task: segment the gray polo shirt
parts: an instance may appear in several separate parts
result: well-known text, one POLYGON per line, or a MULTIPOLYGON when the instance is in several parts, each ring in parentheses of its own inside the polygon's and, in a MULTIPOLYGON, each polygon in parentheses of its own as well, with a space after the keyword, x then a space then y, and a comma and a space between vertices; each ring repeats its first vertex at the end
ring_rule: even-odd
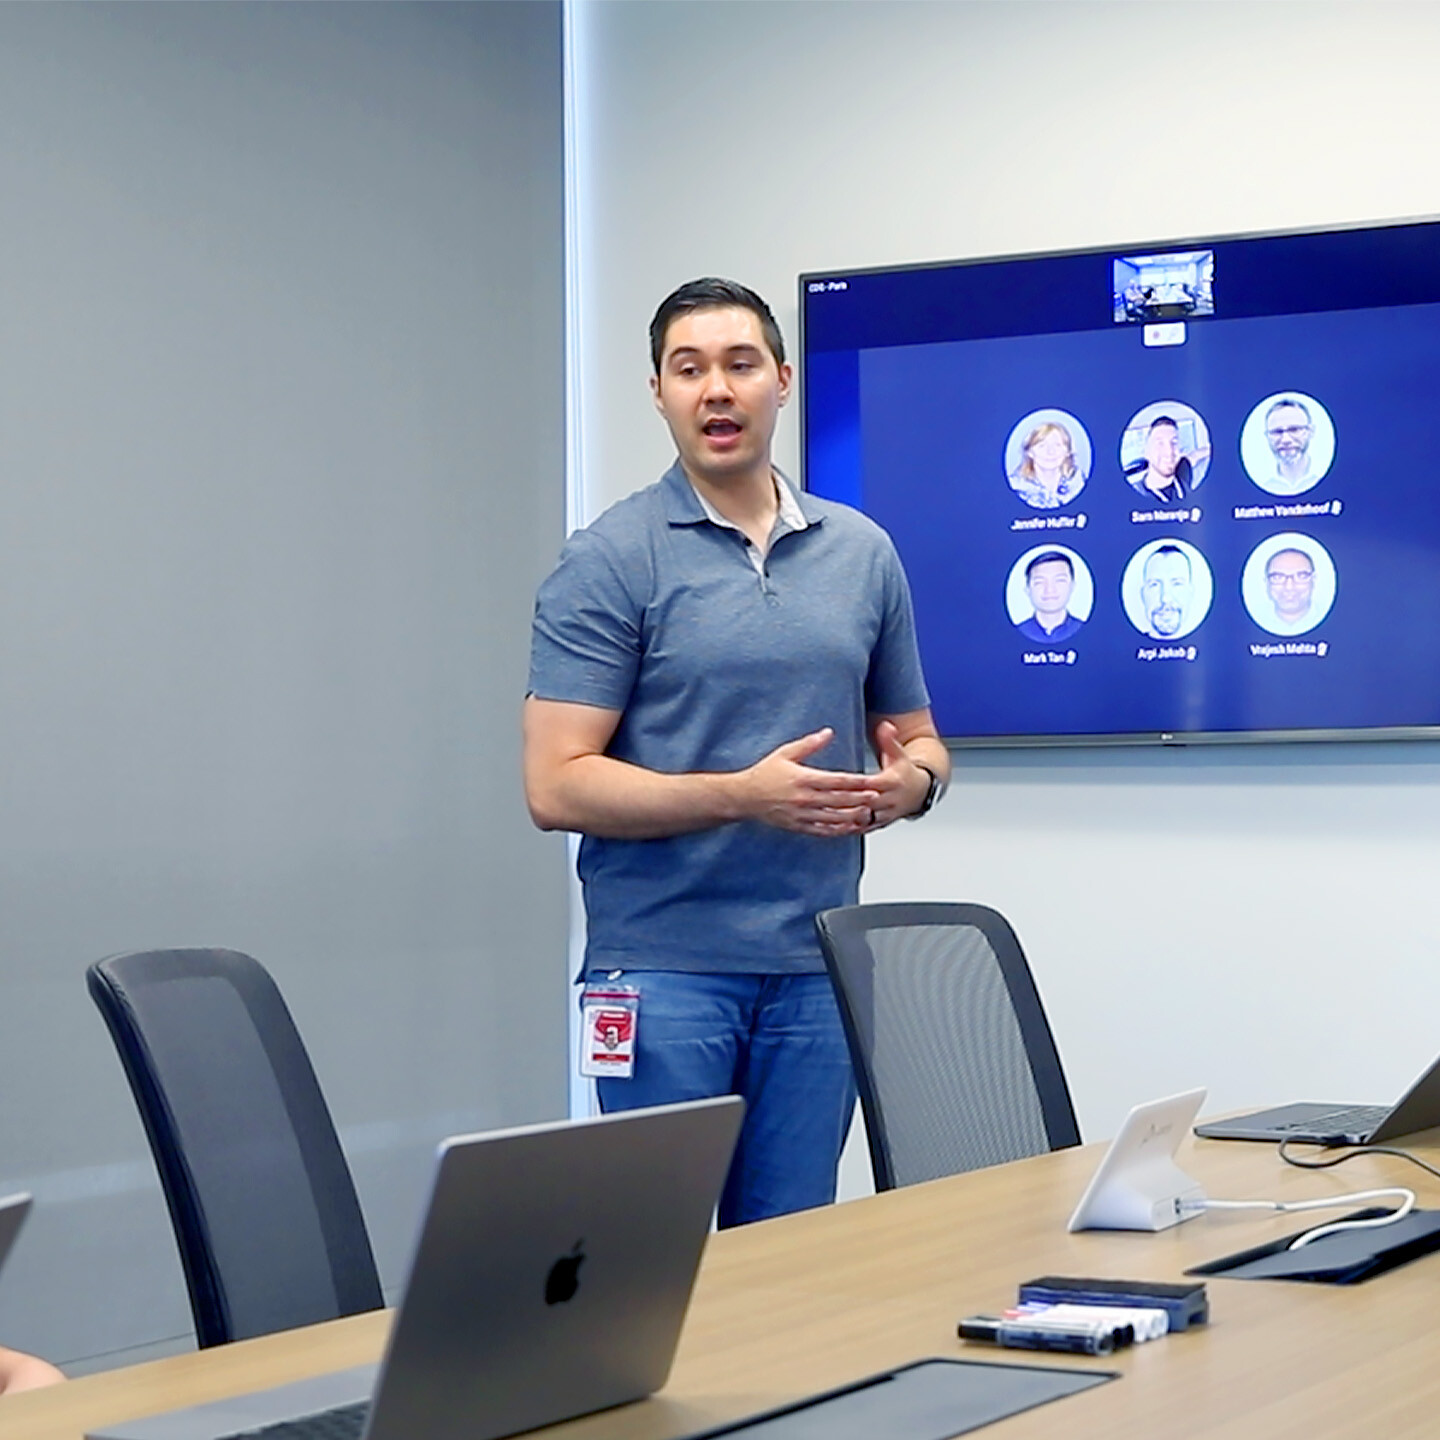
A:
MULTIPOLYGON (((806 495, 794 496, 804 528, 791 528, 783 508, 762 565, 752 563, 743 534, 712 521, 677 461, 658 483, 625 499, 567 541, 556 569, 538 591, 529 690, 538 698, 595 705, 622 713, 607 754, 664 773, 740 770, 786 742, 829 725, 836 737, 807 763, 850 772, 866 768, 868 714, 900 714, 927 706, 907 583, 893 545, 879 526, 847 507, 806 495)), ((791 973, 823 970, 812 918, 821 909, 855 902, 862 863, 861 838, 808 838, 755 822, 737 822, 686 835, 641 841, 585 836, 579 849, 591 967, 709 972, 791 973)))

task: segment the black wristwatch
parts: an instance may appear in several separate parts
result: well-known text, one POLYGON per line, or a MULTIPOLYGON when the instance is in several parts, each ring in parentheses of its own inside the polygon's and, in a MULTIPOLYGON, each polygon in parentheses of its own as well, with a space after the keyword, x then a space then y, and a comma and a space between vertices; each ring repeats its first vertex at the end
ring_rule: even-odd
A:
POLYGON ((925 771, 929 778, 928 789, 920 806, 904 818, 913 820, 921 818, 930 812, 944 792, 945 787, 938 773, 925 763, 916 761, 917 767, 925 771))

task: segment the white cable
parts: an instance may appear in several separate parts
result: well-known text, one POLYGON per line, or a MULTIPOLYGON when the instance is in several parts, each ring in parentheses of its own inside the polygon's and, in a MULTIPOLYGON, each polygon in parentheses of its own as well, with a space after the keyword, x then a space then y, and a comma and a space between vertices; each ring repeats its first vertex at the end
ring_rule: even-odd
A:
POLYGON ((1325 1235, 1354 1229, 1375 1228, 1395 1223, 1409 1214, 1416 1204, 1415 1192, 1403 1187, 1385 1187, 1321 1199, 1285 1202, 1269 1200, 1234 1201, 1205 1199, 1198 1202, 1203 1208, 1221 1210, 1261 1209, 1279 1212, 1295 1212, 1328 1208, 1388 1197, 1398 1197, 1400 1202, 1395 1210, 1387 1214, 1367 1219, 1339 1221, 1316 1227, 1303 1233, 1290 1244, 1289 1249, 1297 1249, 1325 1235))

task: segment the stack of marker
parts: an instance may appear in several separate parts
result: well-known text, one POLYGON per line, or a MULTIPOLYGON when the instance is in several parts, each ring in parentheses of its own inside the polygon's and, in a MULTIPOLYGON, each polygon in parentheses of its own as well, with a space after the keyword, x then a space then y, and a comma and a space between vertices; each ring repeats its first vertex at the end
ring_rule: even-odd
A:
POLYGON ((1025 1302, 996 1316, 974 1316, 960 1322, 959 1334, 962 1339, 998 1344, 1006 1347, 1100 1355, 1109 1355, 1118 1349, 1165 1335, 1170 1325, 1166 1311, 1159 1309, 1025 1302))

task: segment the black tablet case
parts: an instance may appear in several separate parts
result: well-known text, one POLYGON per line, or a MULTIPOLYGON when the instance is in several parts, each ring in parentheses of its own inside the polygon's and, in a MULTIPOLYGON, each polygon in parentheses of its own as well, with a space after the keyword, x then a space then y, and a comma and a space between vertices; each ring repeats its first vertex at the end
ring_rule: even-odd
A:
POLYGON ((935 1358, 873 1376, 847 1387, 687 1437, 691 1440, 713 1440, 717 1437, 736 1436, 748 1440, 930 1440, 947 1440, 1008 1416, 1118 1378, 1114 1371, 935 1358))
MULTIPOLYGON (((1381 1227, 1326 1235, 1295 1251, 1287 1247, 1306 1230, 1297 1231, 1279 1240, 1187 1269, 1186 1274, 1243 1279, 1286 1279, 1328 1284, 1356 1284, 1440 1248, 1440 1211, 1415 1210, 1400 1221, 1381 1227)), ((1351 1214, 1347 1219, 1371 1218, 1388 1212, 1371 1208, 1351 1214)))

